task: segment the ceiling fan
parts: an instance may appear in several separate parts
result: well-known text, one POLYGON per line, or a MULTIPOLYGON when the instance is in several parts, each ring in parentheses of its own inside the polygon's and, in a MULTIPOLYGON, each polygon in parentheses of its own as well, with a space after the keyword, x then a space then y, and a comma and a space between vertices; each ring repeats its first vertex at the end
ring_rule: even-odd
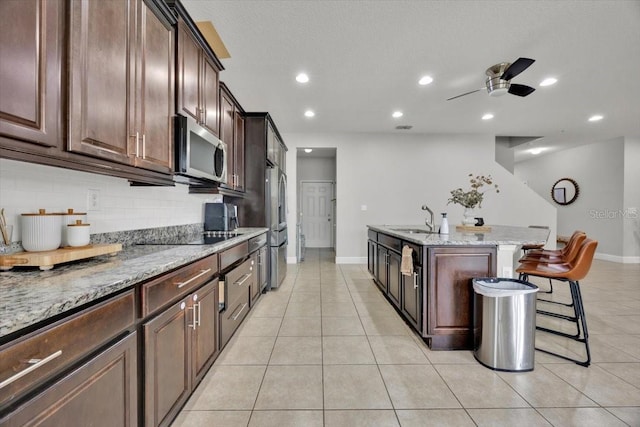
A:
MULTIPOLYGON (((535 60, 521 57, 512 63, 505 62, 493 65, 486 70, 487 79, 485 83, 486 89, 490 96, 500 96, 507 93, 519 96, 524 97, 532 93, 535 89, 529 86, 513 83, 511 83, 511 79, 527 69, 535 60)), ((485 87, 479 89, 458 95, 446 100, 452 100, 485 89, 485 87)))

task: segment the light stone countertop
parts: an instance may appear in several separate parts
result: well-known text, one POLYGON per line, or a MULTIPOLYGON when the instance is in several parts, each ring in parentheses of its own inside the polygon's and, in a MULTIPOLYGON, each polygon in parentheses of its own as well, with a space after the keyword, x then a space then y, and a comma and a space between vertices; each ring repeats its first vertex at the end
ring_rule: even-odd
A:
POLYGON ((549 229, 496 225, 489 225, 491 231, 478 232, 474 231, 468 231, 460 232, 456 231, 455 225, 450 225, 450 233, 446 235, 434 233, 430 234, 426 233, 427 229, 424 225, 367 225, 369 229, 387 234, 411 242, 426 246, 438 246, 449 245, 453 246, 478 245, 483 245, 487 246, 494 245, 540 245, 546 243, 550 232, 549 229), (413 229, 424 230, 425 233, 410 233, 397 230, 399 229, 413 229))
POLYGON ((121 252, 114 256, 105 255, 55 266, 51 271, 41 271, 36 267, 15 267, 11 270, 0 272, 0 343, 5 336, 42 321, 100 298, 131 287, 140 282, 174 269, 230 247, 266 232, 267 228, 246 228, 237 230, 243 234, 215 245, 173 245, 125 246, 121 252))

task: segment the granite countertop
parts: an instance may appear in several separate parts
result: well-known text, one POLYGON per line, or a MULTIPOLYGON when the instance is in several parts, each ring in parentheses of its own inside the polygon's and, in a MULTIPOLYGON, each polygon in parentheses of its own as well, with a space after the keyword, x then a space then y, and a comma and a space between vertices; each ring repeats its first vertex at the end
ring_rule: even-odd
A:
POLYGON ((267 228, 241 228, 239 236, 214 245, 168 245, 126 246, 115 256, 106 255, 59 265, 48 271, 41 271, 36 267, 24 268, 16 267, 8 271, 0 272, 0 339, 9 334, 100 298, 133 286, 140 282, 230 247, 266 232, 267 228))
POLYGON ((459 232, 455 230, 455 226, 450 226, 450 232, 448 235, 433 233, 427 233, 427 228, 423 225, 367 225, 369 229, 391 235, 398 238, 425 246, 460 245, 541 245, 546 243, 550 232, 548 229, 497 225, 490 225, 491 231, 469 231, 459 232), (411 233, 403 231, 399 231, 399 229, 407 230, 411 229, 424 230, 426 233, 411 233))

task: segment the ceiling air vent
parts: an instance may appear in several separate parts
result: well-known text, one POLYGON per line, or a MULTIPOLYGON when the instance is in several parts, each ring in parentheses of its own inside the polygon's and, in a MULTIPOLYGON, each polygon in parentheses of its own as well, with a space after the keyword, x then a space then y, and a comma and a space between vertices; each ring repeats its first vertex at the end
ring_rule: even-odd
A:
POLYGON ((408 130, 412 129, 413 126, 409 125, 399 125, 395 127, 395 129, 400 130, 408 130))

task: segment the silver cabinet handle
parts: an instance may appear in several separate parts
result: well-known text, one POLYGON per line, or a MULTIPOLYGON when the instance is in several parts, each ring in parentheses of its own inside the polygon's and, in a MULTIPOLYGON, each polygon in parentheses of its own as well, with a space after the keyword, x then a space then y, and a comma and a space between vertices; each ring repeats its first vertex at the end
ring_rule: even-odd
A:
MULTIPOLYGON (((135 137, 135 156, 138 157, 139 157, 139 132, 136 132, 135 137)), ((133 138, 133 135, 132 136, 133 138)))
POLYGON ((242 286, 252 275, 252 273, 246 273, 241 280, 235 282, 238 286, 242 286))
POLYGON ((58 357, 62 354, 62 350, 59 350, 48 356, 43 359, 32 359, 27 362, 29 363, 33 363, 32 365, 25 369, 8 378, 0 383, 0 389, 5 387, 26 375, 35 370, 39 368, 52 360, 58 357))
POLYGON ((177 285, 178 289, 183 287, 190 283, 206 274, 211 271, 211 268, 208 269, 204 270, 203 270, 198 274, 194 276, 188 280, 184 282, 181 282, 177 283, 177 285))
POLYGON ((246 303, 244 303, 242 307, 238 313, 232 318, 234 321, 237 320, 237 319, 240 315, 244 309, 248 304, 246 303))
POLYGON ((418 288, 418 284, 417 277, 418 279, 418 274, 414 272, 413 275, 414 285, 414 289, 417 289, 418 288))

